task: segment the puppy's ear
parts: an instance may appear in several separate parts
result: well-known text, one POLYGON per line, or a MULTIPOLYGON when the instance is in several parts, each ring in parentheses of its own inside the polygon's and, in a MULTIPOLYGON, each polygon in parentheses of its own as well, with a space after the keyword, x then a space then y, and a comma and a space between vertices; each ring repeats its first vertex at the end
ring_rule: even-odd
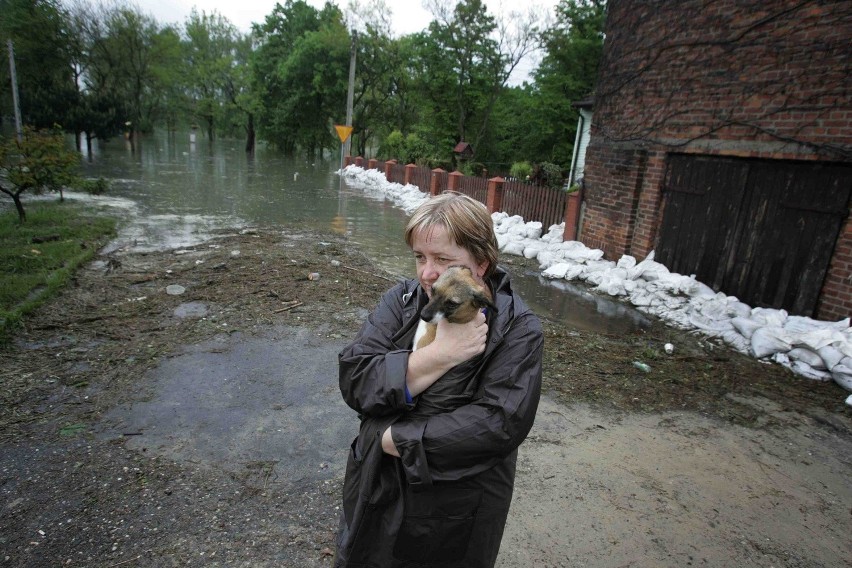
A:
POLYGON ((495 311, 498 310, 496 306, 488 297, 484 292, 476 292, 473 297, 476 306, 479 308, 487 307, 495 311))

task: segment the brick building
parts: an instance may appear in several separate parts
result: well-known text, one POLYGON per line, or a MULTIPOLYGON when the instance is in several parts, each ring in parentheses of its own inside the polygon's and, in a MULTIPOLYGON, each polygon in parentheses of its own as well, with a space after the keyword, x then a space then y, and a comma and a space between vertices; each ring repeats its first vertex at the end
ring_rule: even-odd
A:
POLYGON ((849 215, 849 195, 852 190, 852 14, 850 2, 786 0, 610 0, 604 52, 596 88, 591 140, 586 156, 582 241, 614 258, 626 253, 642 258, 651 251, 673 271, 690 275, 751 305, 786 308, 791 313, 835 320, 852 315, 852 222, 849 215))

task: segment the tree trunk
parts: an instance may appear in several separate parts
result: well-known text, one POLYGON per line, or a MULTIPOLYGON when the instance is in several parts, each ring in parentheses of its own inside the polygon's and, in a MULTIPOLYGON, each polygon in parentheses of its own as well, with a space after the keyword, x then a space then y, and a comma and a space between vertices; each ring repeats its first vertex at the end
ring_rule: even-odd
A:
POLYGON ((87 130, 86 135, 86 141, 87 153, 88 161, 91 162, 93 161, 92 150, 92 137, 91 135, 87 130))
POLYGON ((255 149, 255 139, 256 135, 254 125, 254 119, 252 113, 248 113, 247 135, 245 151, 249 153, 253 154, 255 149))
POLYGON ((22 224, 26 221, 26 214, 21 201, 18 193, 10 193, 13 199, 19 218, 19 223, 22 224))

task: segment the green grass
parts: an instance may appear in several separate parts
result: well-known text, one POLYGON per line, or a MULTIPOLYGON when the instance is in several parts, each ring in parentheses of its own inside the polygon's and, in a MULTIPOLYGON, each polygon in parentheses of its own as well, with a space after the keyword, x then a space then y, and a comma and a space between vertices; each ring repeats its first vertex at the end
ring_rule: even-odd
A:
POLYGON ((83 205, 71 202, 33 202, 26 204, 27 220, 19 225, 17 214, 13 208, 0 212, 0 344, 7 341, 10 330, 20 323, 22 317, 34 310, 63 287, 79 266, 93 258, 99 248, 116 232, 116 220, 94 212, 83 205))

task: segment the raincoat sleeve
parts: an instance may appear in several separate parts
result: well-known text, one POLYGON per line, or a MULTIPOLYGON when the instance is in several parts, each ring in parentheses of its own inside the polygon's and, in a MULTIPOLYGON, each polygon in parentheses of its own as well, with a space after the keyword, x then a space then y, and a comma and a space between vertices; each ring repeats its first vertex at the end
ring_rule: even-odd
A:
POLYGON ((409 485, 430 485, 434 482, 458 480, 478 474, 501 462, 519 446, 532 427, 540 396, 542 368, 543 336, 541 325, 537 317, 529 313, 516 321, 481 371, 479 386, 472 402, 450 412, 439 414, 423 419, 397 421, 392 428, 392 437, 401 459, 409 485))
POLYGON ((404 283, 389 290, 381 299, 378 306, 369 316, 356 337, 339 355, 339 386, 345 402, 360 414, 375 417, 401 413, 413 406, 405 384, 410 349, 399 349, 393 339, 403 326, 403 305, 404 283))

